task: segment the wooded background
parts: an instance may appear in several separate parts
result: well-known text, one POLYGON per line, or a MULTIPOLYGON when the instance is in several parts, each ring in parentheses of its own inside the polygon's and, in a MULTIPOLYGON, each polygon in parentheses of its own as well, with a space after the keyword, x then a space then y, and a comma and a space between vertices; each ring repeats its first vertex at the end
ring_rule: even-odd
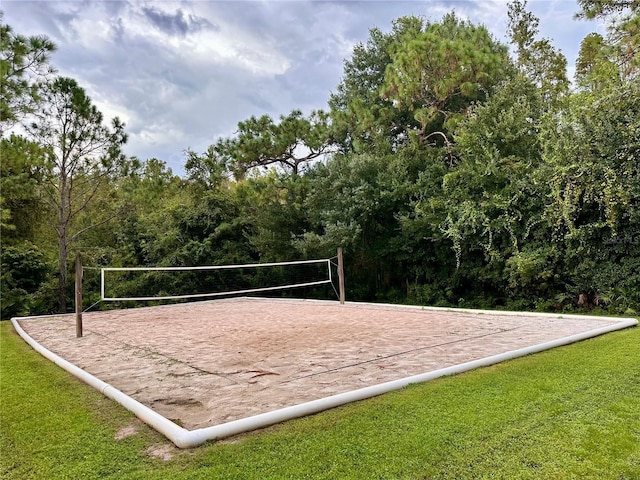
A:
MULTIPOLYGON (((185 152, 185 177, 176 177, 160 158, 142 160, 122 154, 127 127, 116 118, 108 123, 76 80, 58 76, 49 59, 56 46, 46 37, 26 37, 1 23, 0 188, 2 317, 71 310, 73 259, 78 251, 89 266, 184 266, 249 263, 330 257, 340 245, 346 253, 347 299, 437 305, 555 311, 595 308, 618 314, 635 314, 640 308, 640 5, 637 0, 579 0, 583 17, 607 19, 608 34, 593 33, 583 38, 573 81, 568 79, 566 58, 539 31, 539 20, 527 10, 525 1, 516 0, 508 5, 508 45, 495 40, 484 26, 471 24, 451 13, 436 21, 415 17, 397 18, 388 34, 378 28, 344 60, 344 73, 325 109, 306 115, 296 110, 275 120, 266 115, 240 121, 235 136, 216 139, 206 152, 185 152)), ((133 295, 142 286, 133 281, 127 286, 133 295)), ((89 278, 85 292, 98 284, 89 278)))

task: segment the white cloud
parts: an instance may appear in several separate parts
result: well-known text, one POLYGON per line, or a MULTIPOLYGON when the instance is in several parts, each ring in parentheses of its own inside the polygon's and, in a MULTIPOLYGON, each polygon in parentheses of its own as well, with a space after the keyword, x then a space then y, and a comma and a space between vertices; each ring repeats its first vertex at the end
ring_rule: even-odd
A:
POLYGON ((244 68, 254 75, 276 75, 285 73, 290 64, 286 56, 277 50, 272 44, 266 43, 247 28, 232 24, 216 17, 205 19, 192 12, 185 13, 184 7, 179 4, 160 2, 139 2, 124 4, 117 17, 110 16, 106 4, 101 2, 91 2, 78 14, 60 28, 65 36, 65 40, 89 52, 96 52, 99 57, 103 57, 105 50, 116 47, 116 43, 140 45, 146 45, 149 49, 153 48, 162 55, 169 56, 203 67, 221 65, 244 68), (180 19, 173 23, 179 23, 184 30, 180 32, 168 31, 157 18, 165 19, 168 26, 170 19, 180 19))

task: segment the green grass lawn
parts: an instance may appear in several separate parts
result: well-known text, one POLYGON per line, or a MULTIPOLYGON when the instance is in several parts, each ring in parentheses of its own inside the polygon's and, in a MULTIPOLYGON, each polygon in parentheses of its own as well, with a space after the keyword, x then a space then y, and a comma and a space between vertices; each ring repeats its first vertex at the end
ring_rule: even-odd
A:
POLYGON ((80 382, 32 350, 14 332, 10 322, 0 322, 0 479, 120 479, 305 478, 420 479, 447 478, 562 479, 567 478, 640 479, 640 328, 634 328, 490 367, 409 387, 393 393, 190 450, 176 450, 166 439, 141 423, 121 407, 80 382), (115 437, 128 426, 137 432, 121 440, 115 437))

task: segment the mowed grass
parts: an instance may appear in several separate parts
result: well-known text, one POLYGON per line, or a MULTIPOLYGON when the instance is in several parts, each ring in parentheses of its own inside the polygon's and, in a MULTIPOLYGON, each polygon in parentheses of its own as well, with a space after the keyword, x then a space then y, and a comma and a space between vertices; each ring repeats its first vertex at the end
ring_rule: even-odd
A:
POLYGON ((452 377, 443 378, 333 410, 189 450, 179 450, 118 405, 100 395, 33 351, 14 331, 9 321, 0 323, 0 478, 7 479, 246 479, 324 479, 454 479, 565 479, 577 478, 612 479, 640 479, 640 327, 630 329, 452 377), (125 429, 137 432, 118 440, 125 429))

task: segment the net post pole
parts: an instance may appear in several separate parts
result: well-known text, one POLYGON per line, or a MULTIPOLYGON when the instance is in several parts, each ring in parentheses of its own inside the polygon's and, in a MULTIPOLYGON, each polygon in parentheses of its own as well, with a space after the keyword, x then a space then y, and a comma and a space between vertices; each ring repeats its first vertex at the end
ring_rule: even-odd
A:
POLYGON ((343 255, 343 251, 342 247, 338 247, 337 253, 338 261, 338 266, 339 288, 339 292, 340 304, 345 304, 345 291, 344 270, 343 255))
POLYGON ((82 282, 83 272, 80 254, 77 252, 75 262, 75 306, 76 328, 76 337, 79 338, 83 336, 82 302, 82 282))

